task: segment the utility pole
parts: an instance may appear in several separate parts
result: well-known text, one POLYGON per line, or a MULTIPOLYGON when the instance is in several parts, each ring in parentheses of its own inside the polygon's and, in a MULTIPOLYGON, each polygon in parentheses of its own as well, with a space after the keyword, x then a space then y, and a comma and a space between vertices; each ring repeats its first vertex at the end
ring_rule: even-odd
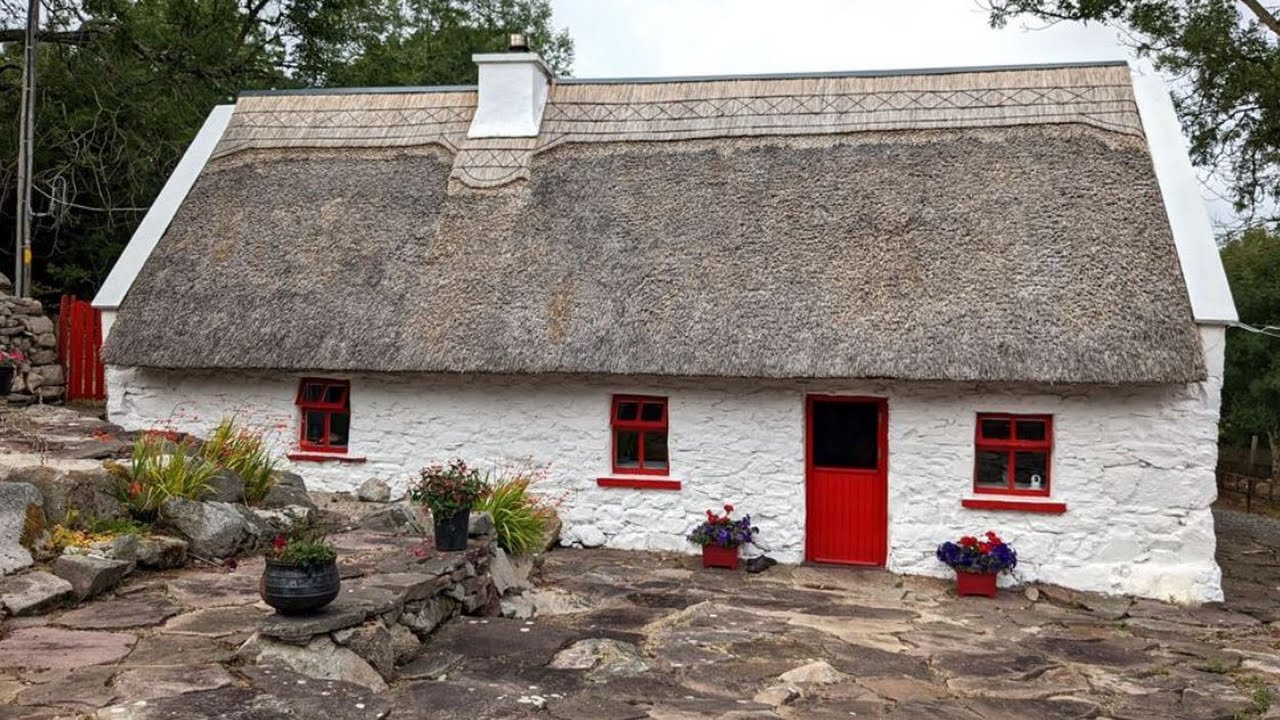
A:
POLYGON ((17 177, 17 229, 15 235, 15 266, 14 289, 17 297, 31 297, 31 265, 32 253, 31 234, 33 167, 34 119, 36 68, 36 41, 39 22, 40 0, 29 0, 25 41, 17 177))

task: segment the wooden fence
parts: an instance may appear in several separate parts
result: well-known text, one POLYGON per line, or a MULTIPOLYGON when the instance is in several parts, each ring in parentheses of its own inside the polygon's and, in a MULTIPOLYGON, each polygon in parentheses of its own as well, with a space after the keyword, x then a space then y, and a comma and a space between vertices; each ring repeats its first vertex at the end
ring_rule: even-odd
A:
POLYGON ((102 325, 100 312, 92 307, 90 303, 65 294, 60 302, 58 347, 60 360, 66 376, 67 387, 66 400, 104 400, 106 396, 105 389, 104 367, 101 356, 102 325))
POLYGON ((1258 446, 1256 437, 1250 448, 1220 447, 1217 469, 1217 483, 1219 496, 1234 495, 1243 497, 1247 511, 1252 511, 1255 502, 1264 502, 1271 506, 1276 504, 1277 487, 1280 483, 1280 478, 1273 474, 1272 463, 1269 449, 1258 446))

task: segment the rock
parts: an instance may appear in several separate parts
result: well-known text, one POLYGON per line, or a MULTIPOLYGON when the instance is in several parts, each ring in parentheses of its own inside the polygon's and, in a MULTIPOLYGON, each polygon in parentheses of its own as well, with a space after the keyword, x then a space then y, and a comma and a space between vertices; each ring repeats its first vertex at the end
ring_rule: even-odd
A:
POLYGON ((350 649, 337 645, 325 634, 314 639, 304 647, 280 642, 261 636, 255 636, 244 644, 238 654, 241 659, 248 662, 278 661, 297 672, 310 677, 354 683, 378 692, 385 692, 388 688, 381 675, 371 666, 350 649))
POLYGON ((490 563, 489 572, 498 596, 505 595, 508 591, 517 587, 518 581, 515 571, 505 552, 495 544, 493 548, 493 556, 490 563))
POLYGON ((594 526, 588 525, 573 528, 565 535, 562 538, 561 542, 586 548, 590 548, 601 547, 606 543, 607 539, 603 532, 594 526))
POLYGON ((80 631, 49 627, 18 628, 0 642, 0 667, 24 667, 30 670, 45 668, 62 669, 117 662, 129 653, 136 640, 133 634, 80 631))
POLYGON ((55 364, 36 366, 32 372, 40 377, 42 386, 49 385, 65 385, 66 383, 64 372, 61 365, 55 364))
POLYGON ((407 605, 399 620, 401 624, 405 625, 421 638, 425 637, 438 627, 441 623, 457 614, 459 606, 458 602, 451 598, 440 596, 424 602, 407 605))
POLYGON ((237 633, 246 633, 257 627, 271 613, 257 605, 203 608, 172 617, 160 631, 167 634, 189 635, 210 638, 217 638, 231 636, 237 633))
POLYGON ((384 503, 390 501, 391 491, 390 485, 378 478, 369 478, 358 487, 356 493, 359 500, 363 502, 371 502, 384 503))
POLYGON ((492 516, 487 512, 471 512, 468 521, 468 535, 472 537, 485 536, 489 535, 493 533, 493 525, 492 516))
POLYGON ((579 641, 557 653, 547 667, 554 669, 590 670, 595 675, 632 675, 648 672, 649 666, 636 646, 630 643, 604 638, 590 638, 579 641))
POLYGON ((95 553, 104 557, 129 563, 131 572, 136 565, 141 543, 141 536, 134 534, 123 534, 104 542, 95 544, 95 553))
POLYGON ((54 573, 70 583, 77 599, 81 601, 94 597, 118 585, 133 567, 133 563, 129 561, 90 556, 63 555, 56 559, 52 568, 54 573))
POLYGON ((365 608, 344 604, 341 595, 338 600, 316 612, 304 615, 272 615, 262 622, 259 632, 264 637, 296 644, 304 644, 314 637, 334 631, 357 626, 366 620, 369 616, 365 608))
POLYGON ((1037 587, 1033 586, 1028 586, 1024 592, 1025 597, 1032 602, 1037 602, 1040 597, 1040 593, 1037 587))
POLYGON ((4 575, 33 565, 33 558, 26 545, 30 545, 38 535, 44 531, 45 521, 42 496, 36 487, 28 483, 18 482, 2 482, 0 486, 0 575, 4 575))
POLYGON ((136 561, 139 566, 150 569, 162 570, 183 567, 186 563, 188 546, 186 542, 177 538, 155 535, 140 538, 136 557, 136 561))
MULTIPOLYGON (((43 671, 39 676, 39 682, 25 688, 15 698, 17 705, 34 706, 84 707, 95 708, 109 704, 117 695, 110 684, 114 668, 100 666, 86 666, 75 668, 43 671)), ((36 715, 25 718, 47 717, 36 715)))
POLYGON ((52 400, 61 398, 65 391, 65 386, 59 385, 43 385, 34 390, 35 396, 43 400, 52 400))
POLYGON ((275 483, 261 501, 257 503, 257 507, 267 509, 276 509, 294 506, 302 506, 314 510, 318 509, 308 494, 304 480, 301 476, 291 472, 277 472, 275 483))
POLYGON ((549 616, 581 613, 592 609, 590 603, 583 598, 557 589, 542 589, 528 592, 518 596, 503 598, 501 602, 502 616, 523 619, 538 616, 549 616))
POLYGON ((270 535, 284 534, 288 535, 302 529, 309 527, 312 510, 304 506, 291 506, 277 509, 248 508, 268 530, 270 535))
POLYGON ((369 664, 386 680, 392 680, 396 659, 396 651, 392 645, 392 635, 380 620, 375 619, 360 626, 332 632, 332 637, 339 645, 349 648, 369 664))
POLYGON ((182 608, 167 597, 158 593, 137 593, 90 604, 59 616, 52 623, 80 630, 116 630, 129 628, 154 626, 181 612, 182 608))
POLYGON ((562 522, 558 515, 553 511, 551 511, 545 528, 542 542, 540 552, 546 552, 559 544, 561 539, 562 526, 562 522))
POLYGON ((388 630, 390 637, 389 645, 394 656, 396 664, 402 664, 414 658, 418 653, 422 646, 417 636, 405 625, 396 622, 388 630))
POLYGON ((103 466, 90 470, 65 470, 48 466, 27 466, 10 471, 8 480, 32 483, 41 493, 46 519, 51 524, 65 523, 69 514, 73 512, 81 518, 118 519, 128 517, 126 506, 115 497, 116 481, 103 466))
POLYGON ((829 684, 839 682, 846 678, 845 674, 837 670, 825 661, 819 661, 803 665, 783 673, 778 678, 781 682, 800 685, 813 684, 829 684))
POLYGON ((265 524, 247 508, 223 502, 200 502, 176 498, 166 501, 161 508, 160 515, 162 523, 175 531, 187 541, 189 554, 206 559, 231 557, 256 548, 269 531, 265 524))
POLYGON ((74 598, 74 591, 70 582, 49 573, 36 571, 0 579, 0 608, 11 615, 27 615, 36 614, 63 604, 74 598))
POLYGON ((359 526, 364 529, 380 532, 398 534, 423 534, 429 531, 431 527, 429 517, 424 517, 415 506, 407 502, 401 502, 392 504, 368 514, 361 518, 359 526))
POLYGON ((23 324, 27 332, 32 335, 37 335, 50 334, 54 332, 54 328, 52 322, 48 317, 41 315, 31 315, 22 318, 23 324))
POLYGON ((212 501, 228 503, 245 503, 245 481, 243 477, 233 471, 226 469, 222 469, 208 481, 208 490, 200 499, 206 501, 212 501))
POLYGON ((216 664, 152 667, 126 670, 118 674, 112 682, 115 697, 125 699, 131 702, 182 695, 187 693, 217 689, 234 684, 236 680, 224 668, 216 664))
POLYGON ((759 703, 776 707, 787 704, 799 696, 798 690, 790 685, 773 685, 759 692, 753 697, 753 701, 759 703))

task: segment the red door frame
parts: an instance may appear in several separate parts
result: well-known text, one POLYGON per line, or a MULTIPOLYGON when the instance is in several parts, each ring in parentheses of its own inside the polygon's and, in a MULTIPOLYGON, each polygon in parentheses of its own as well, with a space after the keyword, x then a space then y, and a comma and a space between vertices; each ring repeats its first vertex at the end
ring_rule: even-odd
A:
MULTIPOLYGON (((881 397, 810 394, 805 396, 805 469, 806 491, 806 527, 805 558, 807 562, 818 562, 829 564, 884 566, 887 559, 888 537, 888 493, 887 478, 888 456, 888 422, 887 399, 881 397), (873 471, 877 485, 877 494, 884 499, 879 504, 879 525, 883 530, 884 536, 880 539, 875 558, 869 561, 861 561, 826 558, 818 559, 814 557, 813 540, 816 536, 814 527, 808 520, 816 515, 811 509, 814 505, 813 420, 813 409, 816 402, 876 404, 878 421, 877 436, 878 449, 877 458, 877 468, 873 471)), ((851 475, 866 475, 868 471, 848 470, 851 475)))

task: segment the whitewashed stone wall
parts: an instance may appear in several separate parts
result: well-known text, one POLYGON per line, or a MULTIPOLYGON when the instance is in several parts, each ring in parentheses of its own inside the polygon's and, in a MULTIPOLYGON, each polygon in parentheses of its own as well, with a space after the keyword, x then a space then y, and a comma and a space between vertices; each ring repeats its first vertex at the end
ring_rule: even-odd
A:
MULTIPOLYGON (((890 570, 948 577, 951 571, 933 558, 934 546, 944 540, 993 528, 1014 545, 1022 559, 1015 580, 1039 580, 1087 590, 1196 602, 1221 599, 1210 504, 1213 500, 1222 343, 1221 328, 1203 331, 1214 372, 1210 382, 1187 387, 1027 388, 932 383, 699 381, 641 378, 439 377, 350 376, 352 416, 350 450, 368 460, 365 464, 303 463, 296 469, 317 489, 350 490, 375 475, 402 489, 418 467, 458 456, 473 462, 534 462, 550 468, 543 492, 561 498, 566 540, 631 549, 693 550, 682 538, 707 509, 731 502, 754 517, 770 554, 786 563, 802 561, 804 542, 804 398, 807 393, 873 395, 889 398, 890 570), (969 510, 959 504, 971 494, 975 413, 981 410, 1054 414, 1053 499, 1069 506, 1063 515, 969 510), (613 393, 669 396, 671 476, 684 484, 680 492, 599 488, 595 479, 610 474, 608 412, 613 393)), ((109 417, 128 428, 170 425, 191 432, 205 432, 226 413, 273 430, 284 447, 296 437, 296 375, 177 374, 109 367, 109 417)))

